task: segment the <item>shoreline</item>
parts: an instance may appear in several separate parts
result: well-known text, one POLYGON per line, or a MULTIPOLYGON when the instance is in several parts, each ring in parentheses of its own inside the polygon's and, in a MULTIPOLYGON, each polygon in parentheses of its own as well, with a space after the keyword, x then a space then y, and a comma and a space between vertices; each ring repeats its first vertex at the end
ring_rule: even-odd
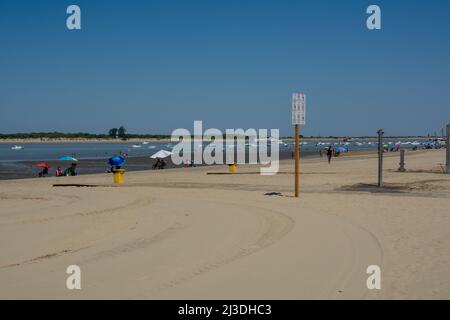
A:
MULTIPOLYGON (((56 160, 42 160, 38 161, 26 160, 16 161, 0 162, 0 180, 12 180, 32 178, 39 178, 37 176, 40 169, 34 165, 38 162, 45 162, 51 165, 49 177, 54 176, 54 172, 57 167, 65 168, 71 164, 69 163, 56 160)), ((107 163, 107 157, 103 158, 80 159, 77 163, 77 168, 78 174, 83 176, 91 174, 105 173, 110 167, 107 163)), ((153 170, 152 167, 156 160, 152 159, 147 156, 135 156, 133 157, 127 157, 127 161, 124 167, 125 171, 146 171, 153 170)), ((170 158, 166 158, 166 169, 183 168, 183 165, 174 165, 170 158)), ((285 151, 280 153, 280 160, 289 159, 291 158, 291 151, 285 151)), ((316 151, 310 151, 301 153, 301 157, 313 157, 314 155, 318 156, 316 151)), ((207 166, 204 164, 197 164, 196 167, 207 166)))
MULTIPOLYGON (((163 143, 167 143, 172 142, 170 138, 160 138, 162 139, 154 138, 131 138, 126 140, 114 139, 104 139, 64 138, 58 138, 54 139, 46 138, 31 139, 0 139, 0 144, 23 144, 46 143, 52 143, 56 144, 61 143, 107 143, 116 144, 139 143, 145 142, 156 143, 160 142, 163 143)), ((300 138, 301 141, 314 142, 326 141, 339 142, 347 139, 356 140, 376 141, 377 137, 306 137, 300 138)), ((440 138, 442 137, 408 136, 386 136, 383 140, 427 140, 440 138)), ((279 137, 280 140, 292 142, 295 139, 291 137, 279 137)), ((203 141, 207 143, 211 141, 206 138, 202 140, 194 140, 197 141, 203 141)), ((194 139, 192 139, 193 143, 194 139)))
MULTIPOLYGON (((50 173, 48 177, 54 177, 54 170, 58 167, 65 168, 71 163, 57 160, 41 159, 39 160, 16 160, 0 161, 0 181, 6 180, 41 179, 37 176, 40 169, 34 165, 40 162, 45 162, 51 165, 50 173)), ((110 167, 107 163, 107 157, 101 157, 97 158, 84 158, 78 160, 78 174, 84 176, 94 174, 105 173, 110 167)), ((155 161, 147 156, 129 156, 124 167, 125 170, 131 172, 140 172, 153 171, 152 167, 155 161)), ((349 159, 373 155, 377 154, 377 149, 371 149, 367 150, 352 150, 334 159, 348 158, 349 159)), ((300 150, 300 159, 308 159, 312 158, 321 159, 317 150, 300 150)), ((292 150, 284 150, 279 153, 279 161, 292 160, 292 150)), ((166 170, 174 169, 187 168, 182 165, 174 165, 170 158, 166 158, 166 170)), ((419 154, 427 151, 426 149, 412 150, 407 149, 406 154, 410 153, 419 154)), ((399 152, 386 152, 383 157, 399 157, 399 152)), ((218 164, 208 165, 204 164, 198 164, 193 167, 204 167, 202 166, 216 167, 224 164, 218 164)), ((325 153, 322 158, 326 158, 325 153)), ((242 165, 247 166, 250 164, 243 164, 242 165)))
MULTIPOLYGON (((21 161, 0 162, 0 181, 9 180, 38 179, 43 179, 37 176, 41 168, 35 167, 36 161, 25 160, 21 161)), ((106 158, 96 158, 94 159, 80 159, 77 164, 77 169, 79 176, 88 176, 94 174, 106 173, 110 167, 107 163, 106 158)), ((155 171, 151 168, 156 161, 148 157, 137 156, 135 157, 128 157, 124 169, 128 172, 140 172, 155 171)), ((376 150, 362 150, 360 151, 352 151, 343 155, 339 158, 356 158, 359 156, 363 156, 375 154, 376 150)), ((70 163, 54 160, 43 160, 51 165, 50 173, 48 177, 55 177, 54 172, 57 167, 66 168, 70 163)), ((319 154, 315 151, 300 152, 300 159, 309 159, 313 158, 320 159, 319 154)), ((174 165, 169 158, 166 159, 167 167, 162 171, 176 169, 189 168, 182 165, 174 165)), ((292 160, 292 152, 280 152, 280 161, 292 160)), ((207 166, 213 168, 223 164, 217 164, 211 165, 201 164, 194 167, 202 167, 207 166)), ((240 166, 248 166, 248 164, 244 164, 240 166)))

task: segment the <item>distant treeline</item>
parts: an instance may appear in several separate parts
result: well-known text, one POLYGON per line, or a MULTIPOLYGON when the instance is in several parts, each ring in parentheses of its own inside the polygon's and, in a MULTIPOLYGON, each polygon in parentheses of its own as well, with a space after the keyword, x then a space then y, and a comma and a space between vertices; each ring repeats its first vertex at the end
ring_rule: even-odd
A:
POLYGON ((4 134, 0 133, 0 139, 40 139, 44 140, 51 139, 112 139, 121 139, 125 140, 128 139, 166 139, 171 137, 168 135, 140 134, 127 134, 117 138, 112 136, 108 134, 97 134, 78 132, 80 133, 72 133, 50 132, 34 132, 32 133, 24 133, 4 134))

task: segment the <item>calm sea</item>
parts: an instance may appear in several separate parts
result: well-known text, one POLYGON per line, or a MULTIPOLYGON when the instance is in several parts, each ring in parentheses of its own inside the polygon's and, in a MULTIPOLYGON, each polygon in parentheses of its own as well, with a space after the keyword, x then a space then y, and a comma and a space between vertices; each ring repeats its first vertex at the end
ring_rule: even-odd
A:
POLYGON ((0 161, 18 161, 29 160, 33 161, 48 160, 56 160, 62 156, 73 155, 79 159, 104 159, 117 154, 124 153, 130 156, 148 156, 162 149, 170 150, 173 146, 167 143, 137 144, 140 147, 133 147, 133 144, 117 143, 26 143, 19 145, 25 147, 20 150, 13 150, 14 144, 0 144, 0 161))
MULTIPOLYGON (((11 149, 16 144, 0 144, 0 161, 4 162, 56 160, 63 156, 72 155, 79 159, 106 159, 113 155, 124 153, 131 157, 135 157, 150 156, 160 150, 166 150, 171 151, 175 144, 164 142, 153 142, 149 144, 117 143, 31 143, 19 144, 25 148, 18 150, 11 149)), ((302 142, 301 148, 304 150, 317 150, 322 149, 329 145, 335 146, 343 146, 351 150, 366 150, 375 149, 378 145, 373 141, 366 141, 362 140, 349 143, 346 145, 338 142, 323 140, 319 145, 317 141, 302 142)), ((280 151, 286 151, 293 150, 294 145, 291 141, 287 141, 280 145, 280 151)), ((404 141, 403 147, 408 148, 414 147, 413 141, 404 141)), ((385 141, 393 146, 399 140, 385 141)), ((424 140, 418 140, 422 143, 424 140)), ((246 146, 251 148, 252 146, 246 146)))

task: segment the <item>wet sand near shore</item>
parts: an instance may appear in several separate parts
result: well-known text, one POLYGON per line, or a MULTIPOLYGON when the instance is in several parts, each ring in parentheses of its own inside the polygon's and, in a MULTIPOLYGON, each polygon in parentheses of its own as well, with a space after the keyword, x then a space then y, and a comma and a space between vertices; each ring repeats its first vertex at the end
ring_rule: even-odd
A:
MULTIPOLYGON (((0 162, 0 180, 13 179, 24 179, 38 177, 38 174, 41 169, 35 166, 39 161, 17 161, 13 162, 0 162)), ((77 171, 79 175, 102 173, 109 171, 110 167, 107 163, 107 158, 102 159, 82 159, 77 162, 77 171)), ((155 160, 148 157, 128 157, 124 168, 128 171, 136 171, 151 170, 155 160)), ((56 168, 60 167, 64 169, 70 166, 70 162, 58 161, 50 160, 52 161, 42 161, 51 165, 50 176, 54 176, 56 168)), ((292 151, 280 151, 280 160, 292 158, 292 151)), ((301 153, 301 157, 307 157, 318 156, 318 151, 305 151, 301 153)), ((169 158, 164 159, 167 164, 166 169, 171 169, 181 166, 175 166, 169 158)))
POLYGON ((447 234, 450 229, 450 176, 442 173, 442 164, 445 160, 444 150, 407 152, 406 173, 398 173, 398 153, 387 154, 385 160, 385 188, 376 189, 377 154, 360 154, 334 159, 329 166, 325 158, 305 158, 301 163, 300 199, 293 198, 293 160, 282 160, 279 174, 275 176, 259 176, 259 166, 239 166, 238 174, 227 174, 227 166, 216 166, 126 173, 124 185, 116 187, 108 173, 60 178, 9 180, 0 181, 0 298, 101 299, 341 299, 450 299, 450 239, 447 234), (79 265, 82 271, 82 291, 66 290, 66 268, 70 265, 79 265), (382 290, 368 290, 366 285, 368 265, 380 265, 382 274, 382 290), (75 183, 92 187, 52 187, 56 183, 75 183))

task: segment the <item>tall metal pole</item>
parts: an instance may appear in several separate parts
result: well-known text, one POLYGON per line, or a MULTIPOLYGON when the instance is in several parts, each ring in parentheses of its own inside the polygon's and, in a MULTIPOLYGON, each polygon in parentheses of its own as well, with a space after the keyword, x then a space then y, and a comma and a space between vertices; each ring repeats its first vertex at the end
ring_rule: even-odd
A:
POLYGON ((384 135, 383 129, 380 129, 378 132, 378 156, 379 160, 378 167, 378 187, 382 187, 383 185, 383 140, 383 133, 384 135))
POLYGON ((296 124, 295 127, 295 197, 298 198, 299 196, 299 150, 299 124, 296 124))
POLYGON ((450 124, 447 124, 447 133, 446 150, 446 173, 449 174, 450 174, 450 124))
POLYGON ((405 166, 405 151, 406 150, 402 149, 400 151, 400 166, 398 171, 400 172, 404 172, 406 171, 405 166))

